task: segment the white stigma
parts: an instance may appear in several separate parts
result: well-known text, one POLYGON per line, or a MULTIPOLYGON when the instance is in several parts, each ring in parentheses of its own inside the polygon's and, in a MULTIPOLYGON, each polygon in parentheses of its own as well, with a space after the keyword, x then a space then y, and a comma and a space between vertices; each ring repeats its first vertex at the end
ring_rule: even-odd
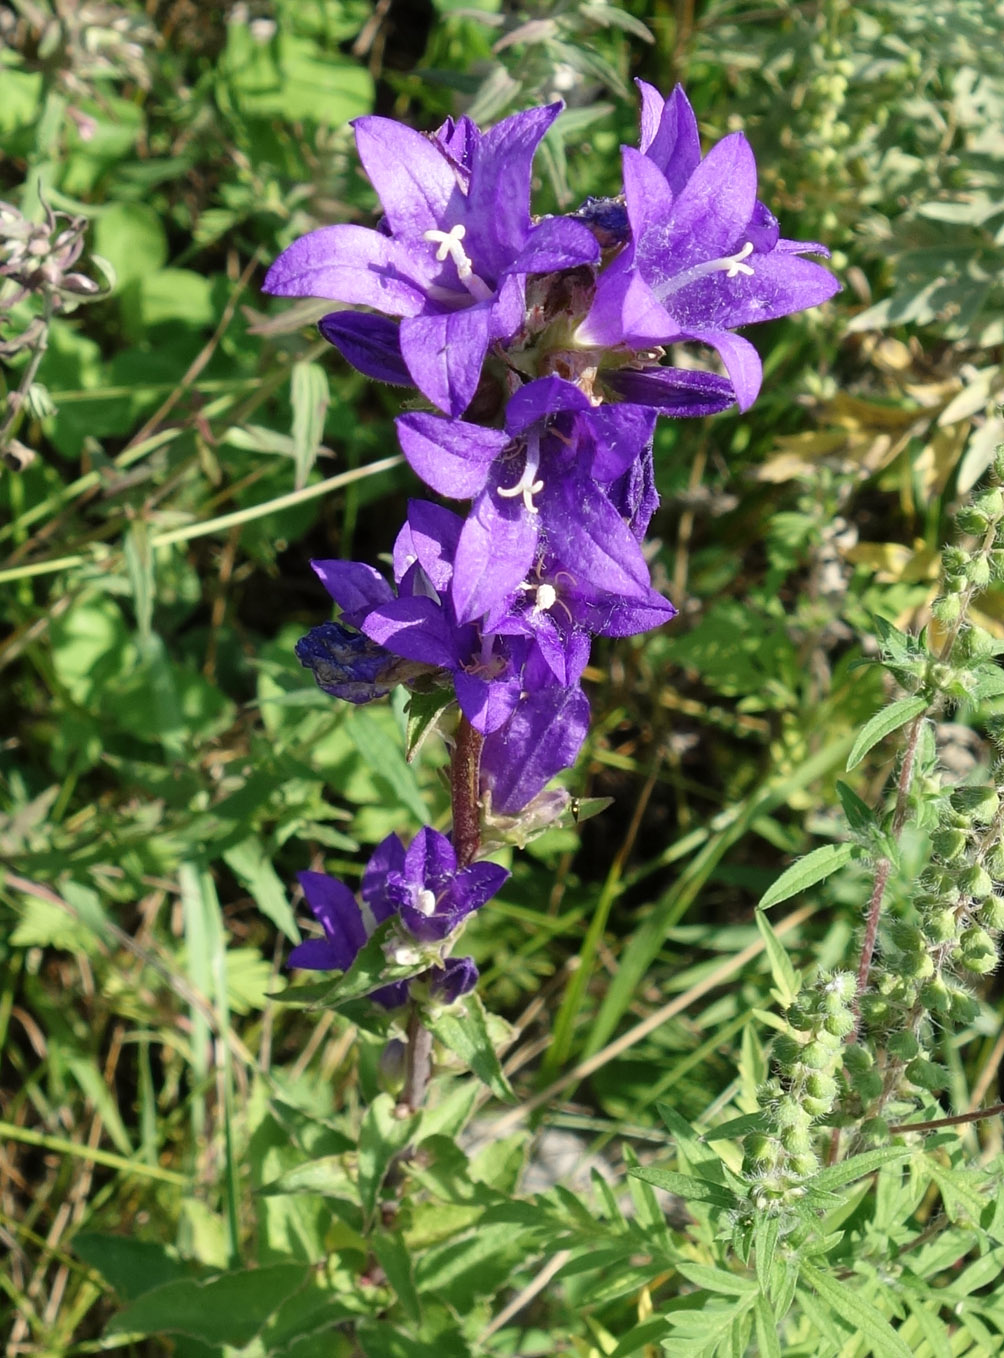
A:
POLYGON ((444 263, 448 257, 453 261, 460 281, 475 300, 484 301, 492 298, 494 293, 483 280, 474 273, 472 262, 461 244, 466 234, 466 228, 461 222, 446 231, 431 229, 423 233, 423 239, 439 245, 435 257, 437 262, 444 263))
POLYGON ((754 252, 754 244, 748 240, 735 255, 723 257, 695 265, 683 271, 667 281, 665 285, 656 290, 656 294, 660 301, 664 301, 667 297, 700 278, 718 272, 723 272, 729 280, 741 275, 754 276, 754 267, 743 262, 754 252))
POLYGON ((428 888, 422 888, 417 894, 415 902, 415 907, 423 916, 428 917, 434 913, 436 908, 436 898, 434 893, 428 888))
POLYGON ((393 963, 399 966, 412 966, 418 964, 421 960, 421 954, 415 949, 405 945, 400 945, 393 948, 391 959, 393 963))
POLYGON ((557 592, 553 585, 545 583, 538 586, 536 593, 535 608, 539 611, 545 611, 553 607, 557 600, 557 592))
POLYGON ((500 497, 511 498, 522 496, 524 506, 530 514, 537 514, 538 510, 531 497, 543 490, 544 482, 536 477, 540 459, 538 437, 531 437, 527 444, 525 466, 519 481, 512 487, 498 488, 497 492, 500 497))

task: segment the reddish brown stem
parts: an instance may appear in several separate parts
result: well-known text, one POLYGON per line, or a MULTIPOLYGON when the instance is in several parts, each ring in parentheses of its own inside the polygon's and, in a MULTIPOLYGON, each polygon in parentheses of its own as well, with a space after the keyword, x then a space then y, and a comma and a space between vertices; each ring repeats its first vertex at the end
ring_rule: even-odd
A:
POLYGON ((999 1103, 990 1107, 928 1121, 916 1123, 897 1124, 889 1127, 889 1132, 894 1134, 935 1130, 947 1127, 966 1124, 991 1117, 1004 1114, 1004 1103, 999 1103))
POLYGON ((484 737, 471 726, 467 718, 461 714, 457 728, 451 762, 451 794, 453 825, 452 838, 459 868, 467 867, 476 857, 480 847, 480 822, 479 789, 480 756, 484 737))

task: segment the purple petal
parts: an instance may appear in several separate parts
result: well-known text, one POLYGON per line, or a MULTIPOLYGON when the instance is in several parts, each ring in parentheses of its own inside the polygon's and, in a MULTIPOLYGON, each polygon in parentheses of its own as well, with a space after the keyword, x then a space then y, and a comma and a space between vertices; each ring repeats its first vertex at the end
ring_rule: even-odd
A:
POLYGON ((405 849, 397 835, 392 833, 375 848, 362 875, 360 893, 370 909, 377 924, 382 922, 396 911, 396 906, 389 894, 387 886, 388 873, 398 874, 403 870, 405 859, 405 849))
POLYGON ((477 494, 485 484, 490 466, 510 440, 502 432, 455 420, 448 420, 426 413, 413 413, 398 418, 396 422, 401 447, 411 467, 422 480, 438 493, 450 498, 467 499, 477 494))
POLYGON ((642 405, 617 404, 597 407, 587 418, 595 441, 595 451, 589 470, 592 479, 601 483, 612 482, 625 473, 647 445, 653 434, 657 416, 655 411, 642 405))
POLYGON ((561 411, 590 411, 592 407, 587 396, 574 384, 555 375, 531 381, 519 388, 509 400, 506 410, 505 422, 508 433, 518 435, 531 426, 561 411))
POLYGON ((295 653, 301 664, 312 671, 317 685, 328 694, 356 704, 368 703, 391 692, 399 681, 395 676, 395 670, 400 668, 397 658, 365 636, 329 621, 314 628, 295 644, 295 653))
MULTIPOLYGON (((659 112, 659 121, 651 136, 646 139, 645 89, 643 87, 643 128, 641 148, 663 173, 674 195, 680 192, 700 163, 700 141, 697 121, 692 108, 681 87, 677 85, 659 112)), ((655 112, 655 101, 649 96, 648 118, 655 112)))
POLYGON ((444 595, 449 588, 453 573, 453 561, 463 521, 459 516, 444 508, 426 501, 413 500, 409 502, 407 519, 399 533, 394 546, 394 577, 399 581, 417 560, 438 594, 444 595))
MULTIPOLYGON (((756 200, 756 166, 752 151, 743 133, 733 133, 718 143, 696 169, 674 202, 669 216, 650 232, 648 239, 637 242, 636 258, 656 296, 661 297, 679 274, 697 264, 725 255, 742 244, 742 232, 752 218, 756 200)), ((635 210, 647 214, 646 205, 633 206, 629 195, 629 207, 633 226, 635 210)))
POLYGON ((454 565, 452 597, 457 618, 461 623, 479 618, 501 603, 517 589, 524 580, 532 564, 539 533, 537 515, 530 513, 519 497, 500 499, 491 494, 483 494, 476 500, 460 534, 454 565))
POLYGON ((642 152, 647 151, 658 131, 665 101, 660 92, 654 86, 637 77, 634 81, 641 95, 639 146, 642 152))
POLYGON ((444 1004, 452 1004, 463 995, 473 990, 476 986, 479 977, 478 970, 472 958, 468 957, 450 957, 445 960, 441 969, 432 969, 424 975, 428 980, 431 995, 444 1004))
POLYGON ((375 641, 404 658, 442 667, 453 668, 458 662, 455 635, 439 606, 430 599, 420 596, 394 599, 369 613, 361 625, 363 631, 375 641))
POLYGON ((426 231, 442 228, 448 217, 460 220, 464 199, 455 174, 438 141, 393 120, 375 116, 363 116, 353 122, 359 156, 379 198, 392 234, 420 239, 426 231))
POLYGON ((671 239, 665 228, 673 212, 674 195, 660 169, 646 156, 630 148, 623 148, 622 163, 625 193, 631 228, 637 244, 641 244, 649 232, 655 239, 649 243, 649 249, 665 250, 671 239))
POLYGON ((690 330, 686 337, 709 345, 718 351, 725 366, 734 389, 739 410, 744 411, 751 406, 759 392, 762 381, 762 363, 756 350, 750 342, 739 336, 721 330, 690 330))
POLYGON ((627 525, 599 487, 585 478, 564 477, 548 483, 538 497, 543 530, 546 534, 549 548, 576 581, 584 581, 596 588, 637 599, 646 596, 650 587, 648 570, 638 544, 627 525))
POLYGON ((262 291, 276 295, 316 297, 369 306, 392 315, 417 316, 429 305, 426 293, 428 267, 403 244, 368 228, 347 224, 318 228, 295 241, 274 261, 266 276, 262 291))
POLYGON ((520 700, 520 684, 518 678, 512 677, 500 680, 488 680, 464 670, 456 670, 455 675, 455 685, 458 702, 462 711, 475 729, 484 734, 494 731, 506 721, 520 700))
POLYGON ((729 380, 721 375, 701 371, 664 367, 641 369, 619 369, 602 372, 602 380, 621 400, 654 408, 661 414, 676 417, 704 416, 719 412, 735 402, 735 394, 729 380))
POLYGON ((456 167, 465 171, 468 181, 470 167, 477 147, 481 139, 481 132, 469 117, 462 115, 459 119, 447 118, 434 135, 448 153, 456 167))
POLYGON ((616 346, 626 342, 639 348, 676 338, 680 332, 678 324, 656 297, 637 270, 626 265, 618 269, 619 260, 615 260, 613 266, 599 277, 592 306, 576 337, 579 343, 590 346, 616 346))
POLYGON ((304 970, 335 971, 345 971, 351 963, 346 964, 344 950, 325 937, 305 940, 292 949, 286 963, 286 967, 304 970))
POLYGON ((530 230, 529 204, 532 160, 540 141, 561 110, 562 104, 556 103, 515 114, 505 119, 483 134, 474 159, 467 201, 466 221, 475 273, 497 279, 522 249, 530 230))
POLYGON ((402 355, 414 382, 433 404, 454 417, 459 416, 470 403, 479 382, 483 359, 492 336, 493 320, 490 308, 482 303, 459 311, 437 315, 411 316, 402 322, 400 333, 402 355))
POLYGON ((438 879, 444 877, 453 877, 457 871, 456 853, 449 839, 430 827, 425 826, 415 836, 405 852, 403 873, 408 883, 417 889, 432 888, 438 879))
POLYGON ((348 311, 330 313, 319 321, 319 329, 324 338, 334 345, 348 362, 365 375, 376 380, 399 385, 412 386, 412 380, 401 354, 398 325, 382 316, 348 311))
POLYGON ((775 251, 764 255, 754 254, 747 260, 752 273, 740 273, 731 279, 722 271, 707 275, 683 287, 673 296, 670 305, 681 329, 692 332, 694 328, 732 329, 741 326, 770 320, 818 305, 840 291, 840 284, 831 272, 821 265, 796 255, 775 251))
POLYGON ((528 804, 556 773, 574 763, 588 730, 589 704, 581 688, 556 688, 533 692, 520 702, 504 727, 487 737, 482 749, 481 770, 482 787, 491 792, 493 812, 514 815, 528 804))
POLYGON ((470 865, 457 873, 454 885, 454 893, 458 900, 463 902, 465 913, 470 913, 484 905, 487 901, 497 894, 511 875, 508 870, 496 864, 487 862, 478 862, 470 865))
POLYGON ((330 595, 341 608, 346 621, 394 598, 394 592, 379 571, 365 563, 333 559, 329 560, 312 560, 311 565, 330 595))
POLYGON ((545 219, 532 229, 510 270, 525 274, 550 272, 597 262, 600 255, 600 248, 595 236, 584 224, 565 217, 551 217, 545 219))
MULTIPOLYGON (((332 962, 327 965, 346 972, 367 940, 366 932, 358 905, 351 891, 342 883, 321 873, 307 871, 298 874, 298 878, 311 911, 323 927, 332 962)), ((294 949, 291 960, 299 949, 294 949)), ((298 960, 294 965, 303 965, 298 960)))

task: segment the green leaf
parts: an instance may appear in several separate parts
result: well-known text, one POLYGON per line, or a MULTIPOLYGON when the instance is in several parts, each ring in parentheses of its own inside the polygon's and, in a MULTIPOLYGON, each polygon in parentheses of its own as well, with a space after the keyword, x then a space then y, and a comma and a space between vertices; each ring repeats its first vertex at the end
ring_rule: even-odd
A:
POLYGON ((911 1351, 885 1317, 869 1302, 864 1301, 852 1287, 851 1280, 839 1280, 803 1260, 800 1271, 802 1278, 817 1294, 845 1323, 849 1323, 869 1345, 876 1358, 913 1358, 911 1351))
POLYGON ((168 254, 167 237, 159 215, 148 203, 114 201, 101 208, 94 220, 94 251, 110 262, 119 285, 158 271, 165 264, 168 254))
POLYGON ((891 733, 917 717, 929 707, 928 698, 918 695, 898 700, 872 717, 861 730, 848 756, 846 767, 848 771, 854 768, 874 746, 891 733))
POLYGON ((820 882, 851 860, 858 852, 857 846, 848 842, 823 845, 797 861, 784 871, 758 902, 757 911, 764 911, 820 882))
POLYGON ((182 1334, 212 1345, 227 1344, 242 1348, 250 1343, 290 1295, 311 1281, 312 1267, 302 1264, 281 1263, 224 1274, 206 1281, 183 1279, 170 1282, 143 1293, 117 1315, 109 1327, 109 1334, 136 1334, 149 1335, 182 1334))
POLYGON ((830 1192, 875 1171, 885 1165, 909 1158, 912 1153, 910 1149, 902 1146, 888 1146, 865 1152, 823 1169, 805 1185, 808 1194, 830 1192))
POLYGON ((768 1125, 767 1114, 761 1111, 736 1117, 707 1130, 701 1134, 701 1140, 707 1142, 728 1139, 740 1139, 753 1132, 765 1130, 768 1125))
POLYGON ((778 1320, 767 1296, 762 1291, 757 1297, 754 1310, 755 1322, 758 1345, 761 1358, 783 1358, 777 1332, 778 1320))
POLYGON ((487 1016, 480 998, 475 991, 463 997, 455 1004, 426 1020, 428 1027, 435 1037, 459 1057, 481 1081, 489 1087, 497 1098, 510 1103, 515 1102, 515 1096, 503 1072, 488 1030, 487 1016))
POLYGON ((287 890, 275 871, 260 842, 254 838, 249 838, 223 851, 223 858, 240 882, 249 891, 264 915, 294 944, 299 943, 301 938, 287 895, 287 890))
POLYGON ((732 1210, 739 1206, 739 1199, 722 1185, 699 1178, 655 1167, 636 1167, 628 1171, 630 1175, 641 1179, 680 1197, 686 1202, 706 1202, 716 1207, 732 1210))
POLYGON ((400 1232, 378 1231, 371 1238, 372 1248, 382 1268, 408 1319, 417 1325, 421 1323, 421 1306, 414 1279, 412 1265, 412 1251, 405 1242, 400 1232))
POLYGON ((756 909, 755 914, 756 925, 764 941, 766 954, 775 984, 775 994, 781 1006, 787 1010, 799 992, 799 981, 787 952, 775 933, 763 909, 756 909))
POLYGON ((404 966, 391 963, 385 954, 384 946, 396 927, 396 919, 392 917, 382 922, 357 955, 348 971, 343 973, 333 973, 331 979, 321 982, 290 987, 268 997, 275 1002, 303 1006, 322 1005, 334 1007, 366 995, 390 982, 409 978, 428 968, 428 963, 424 961, 404 966))
POLYGON ((321 444, 330 396, 326 370, 318 363, 300 361, 293 364, 291 379, 291 401, 293 413, 292 433, 295 469, 295 488, 300 489, 305 485, 321 444))
POLYGON ((757 1284, 751 1279, 712 1266, 689 1262, 679 1262, 675 1266, 679 1273, 700 1288, 725 1295, 742 1296, 757 1292, 757 1284))
POLYGON ((122 1236, 83 1232, 73 1236, 72 1251, 88 1265, 101 1273, 123 1301, 130 1301, 146 1292, 170 1282, 191 1276, 193 1266, 180 1259, 174 1251, 161 1243, 139 1239, 134 1235, 122 1236))
POLYGON ((426 693, 413 692, 407 704, 406 759, 409 764, 413 761, 427 738, 435 729, 436 720, 446 707, 455 700, 454 693, 444 688, 436 688, 426 693))
POLYGON ((847 783, 837 780, 836 789, 846 817, 852 831, 859 834, 869 831, 878 824, 875 812, 847 783))
POLYGON ((380 1187, 394 1158, 412 1140, 416 1124, 416 1117, 398 1117, 395 1100, 388 1094, 382 1093, 372 1102, 365 1115, 360 1129, 357 1166, 359 1199, 368 1220, 372 1220, 376 1211, 380 1187))

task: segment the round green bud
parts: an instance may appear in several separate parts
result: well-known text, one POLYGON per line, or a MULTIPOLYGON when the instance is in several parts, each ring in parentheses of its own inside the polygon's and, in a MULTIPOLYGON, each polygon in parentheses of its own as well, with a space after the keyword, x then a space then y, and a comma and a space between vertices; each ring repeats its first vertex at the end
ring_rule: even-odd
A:
MULTIPOLYGON (((986 554, 975 555, 969 569, 969 578, 972 585, 981 590, 986 588, 989 584, 993 573, 991 560, 986 554)), ((982 654, 989 654, 985 650, 982 654)))
POLYGON ((812 1028, 815 1020, 815 1015, 800 996, 788 1009, 785 1013, 785 1017, 789 1025, 796 1031, 806 1031, 812 1028))
POLYGON ((923 928, 928 939, 935 943, 944 943, 954 938, 957 932, 957 919, 954 909, 938 909, 930 911, 923 919, 923 928))
POLYGON ((822 1072, 814 1072, 806 1078, 804 1087, 807 1095, 815 1099, 825 1099, 831 1102, 837 1093, 837 1082, 832 1075, 822 1072))
POLYGON ((772 1046, 772 1054, 778 1065, 784 1069, 788 1069, 801 1058, 802 1046, 794 1038, 787 1034, 779 1034, 774 1040, 772 1046))
POLYGON ((986 855, 985 866, 996 881, 1004 881, 1004 844, 998 844, 986 855))
POLYGON ((987 532, 990 522, 986 515, 980 512, 973 504, 961 506, 955 516, 957 526, 961 532, 976 536, 981 536, 987 532))
POLYGON ((916 1035, 908 1030, 891 1035, 887 1045, 887 1049, 891 1056, 903 1061, 908 1061, 916 1057, 920 1051, 920 1046, 916 1035))
POLYGON ((917 1057, 906 1066, 905 1075, 911 1083, 930 1092, 936 1092, 945 1088, 947 1081, 947 1073, 943 1067, 923 1057, 917 1057))
POLYGON ((829 1015, 824 1021, 824 1030, 830 1036, 837 1039, 842 1039, 852 1032, 855 1026, 855 1017, 849 1010, 842 1010, 837 1013, 829 1015))
POLYGON ((914 923, 904 920, 895 920, 892 925, 890 932, 891 938, 896 948, 905 954, 923 953, 926 949, 926 943, 921 929, 914 923))
MULTIPOLYGON (((996 647, 996 640, 993 635, 983 628, 973 624, 963 629, 956 644, 962 659, 982 659, 994 654, 996 647)), ((970 578, 979 570, 979 563, 974 561, 970 570, 970 578)), ((989 568, 984 562, 984 569, 979 573, 987 575, 984 584, 989 581, 989 568)))
POLYGON ((830 1054, 826 1046, 818 1040, 814 1040, 802 1047, 800 1057, 801 1064, 808 1069, 814 1071, 826 1069, 830 1064, 830 1054))
POLYGON ((978 864, 972 864, 961 873, 959 879, 960 889, 974 900, 980 901, 993 894, 993 880, 985 868, 978 864))
POLYGON ((957 620, 961 612, 961 600, 957 594, 946 594, 935 600, 931 607, 931 612, 935 619, 944 624, 951 624, 957 620))
POLYGON ((963 574, 969 561, 969 554, 956 545, 950 545, 945 547, 942 553, 942 568, 945 573, 954 575, 963 574))
POLYGON ((886 996, 873 993, 862 995, 861 1002, 861 1008, 862 1014, 870 1026, 880 1025, 887 1020, 891 1012, 891 1006, 886 996))
POLYGON ((774 1110, 774 1121, 779 1128, 785 1128, 795 1126, 807 1126, 811 1120, 806 1115, 798 1101, 790 1094, 786 1094, 778 1101, 774 1110))
POLYGON ((746 1138, 744 1145, 745 1154, 747 1162, 758 1167, 768 1166, 772 1168, 778 1164, 778 1143, 772 1138, 761 1133, 752 1135, 746 1138))
POLYGON ((999 579, 1004 575, 1004 550, 997 548, 989 553, 991 572, 994 578, 999 579))
POLYGON ((785 1150, 791 1154, 807 1153, 812 1148, 812 1138, 808 1127, 790 1127, 783 1130, 780 1137, 781 1143, 785 1150))
POLYGON ((953 861, 961 855, 965 849, 967 842, 967 835, 960 829, 944 827, 935 831, 932 836, 932 844, 934 851, 942 861, 948 863, 953 861))
MULTIPOLYGON (((996 788, 987 786, 956 787, 951 794, 950 801, 953 809, 961 815, 968 816, 978 824, 987 825, 994 819, 1001 804, 996 788)), ((935 842, 937 846, 937 836, 935 842)))
MULTIPOLYGON (((817 1030, 816 1040, 832 1054, 840 1049, 842 1045, 842 1035, 834 1033, 830 1025, 832 1016, 824 1018, 823 1025, 817 1030)), ((832 1055, 828 1064, 832 1065, 832 1055)))
POLYGON ((950 1004, 950 994, 947 984, 941 975, 937 974, 924 983, 920 992, 920 999, 922 1003, 928 1010, 938 1013, 944 1013, 948 1011, 950 1004))
POLYGON ((805 1179, 813 1177, 819 1168, 818 1158, 812 1150, 792 1155, 789 1161, 789 1172, 798 1179, 805 1179))
POLYGON ((980 1013, 980 1005, 977 999, 966 990, 960 987, 952 988, 950 1000, 950 1017, 956 1023, 964 1026, 974 1022, 980 1013))
POLYGON ((980 923, 986 928, 997 931, 1004 930, 1004 896, 996 894, 985 899, 980 907, 979 916, 980 923))
POLYGON ((961 947, 961 962, 967 969, 979 974, 986 974, 993 970, 997 963, 997 952, 992 938, 986 931, 977 925, 973 925, 964 931, 960 941, 961 947))
POLYGON ((1004 515, 1004 492, 998 487, 993 487, 975 496, 972 501, 973 508, 985 516, 988 520, 999 521, 1004 515))
POLYGON ((832 1100, 821 1099, 806 1095, 803 1101, 803 1107, 815 1118, 824 1117, 830 1112, 832 1105, 832 1100))

